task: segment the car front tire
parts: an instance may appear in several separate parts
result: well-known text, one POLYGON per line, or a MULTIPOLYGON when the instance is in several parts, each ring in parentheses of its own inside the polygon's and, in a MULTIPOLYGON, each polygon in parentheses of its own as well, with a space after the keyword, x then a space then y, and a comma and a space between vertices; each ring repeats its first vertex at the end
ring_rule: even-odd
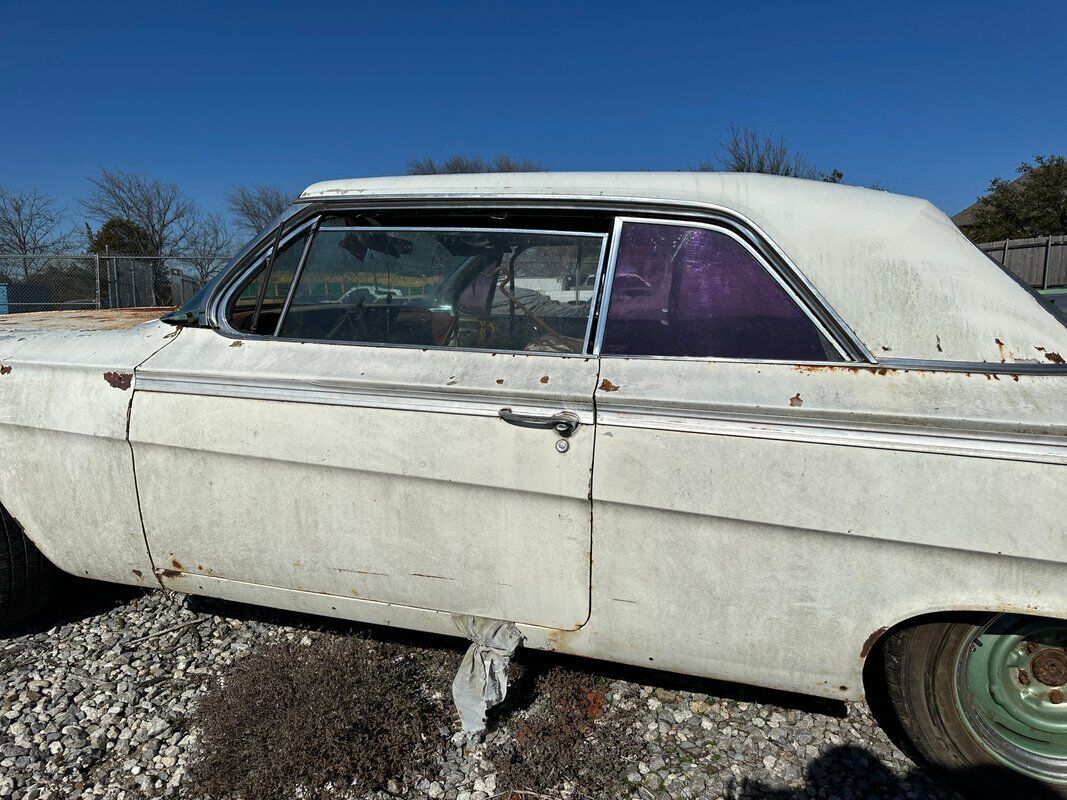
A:
POLYGON ((1026 798, 1036 800, 1067 798, 1067 705, 1062 697, 1067 674, 1067 625, 1065 621, 1002 614, 988 619, 926 622, 894 632, 885 643, 883 651, 886 692, 901 727, 918 754, 968 797, 1026 798))
POLYGON ((0 630, 8 630, 33 619, 44 611, 51 598, 56 579, 56 569, 43 555, 24 533, 20 524, 0 505, 0 630))

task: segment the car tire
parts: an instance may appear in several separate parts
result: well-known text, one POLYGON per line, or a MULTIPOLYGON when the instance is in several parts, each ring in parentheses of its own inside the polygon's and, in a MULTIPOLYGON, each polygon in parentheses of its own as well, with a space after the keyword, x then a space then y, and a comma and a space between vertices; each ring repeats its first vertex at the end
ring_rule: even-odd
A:
MULTIPOLYGON (((1015 724, 1004 706, 1012 706, 1012 682, 1005 677, 1022 673, 1013 663, 1029 664, 1034 654, 1026 649, 1034 638, 1067 643, 1067 622, 1002 615, 981 619, 927 622, 901 629, 887 637, 882 650, 885 688, 892 709, 911 749, 967 797, 1027 798, 1031 800, 1058 800, 1067 797, 1067 744, 1061 745, 1062 736, 1050 744, 1036 740, 1029 750, 1026 740, 1010 728, 1015 724), (985 664, 993 651, 1005 653, 1010 663, 985 664), (992 675, 988 692, 983 687, 983 675, 992 675), (992 711, 987 711, 980 705, 981 698, 992 711), (1029 751, 1044 751, 1041 757, 1029 751)), ((1026 712, 1026 703, 1037 703, 1054 689, 1029 677, 1026 685, 1019 680, 1020 717, 1026 712)), ((1067 705, 1051 704, 1045 710, 1054 721, 1067 721, 1067 705)), ((1063 644, 1046 649, 1063 651, 1063 644)))
POLYGON ((24 533, 20 524, 0 505, 0 630, 7 630, 25 623, 43 612, 51 599, 57 576, 57 570, 43 555, 24 533))

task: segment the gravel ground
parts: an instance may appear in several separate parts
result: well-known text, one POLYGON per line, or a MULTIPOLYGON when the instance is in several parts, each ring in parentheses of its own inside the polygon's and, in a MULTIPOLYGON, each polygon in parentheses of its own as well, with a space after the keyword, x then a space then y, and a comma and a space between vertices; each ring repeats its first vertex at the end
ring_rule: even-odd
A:
MULTIPOLYGON (((293 642, 313 648, 319 637, 351 631, 353 627, 315 618, 157 592, 144 593, 81 583, 63 612, 35 627, 0 641, 0 798, 99 797, 113 798, 202 797, 192 777, 197 757, 196 703, 235 662, 275 643, 293 642)), ((849 705, 559 657, 526 655, 519 662, 558 664, 597 674, 603 688, 603 710, 598 705, 592 737, 608 719, 633 742, 614 762, 621 780, 613 795, 637 798, 857 798, 959 798, 928 778, 882 734, 864 704, 849 705)), ((537 697, 503 707, 484 745, 466 749, 447 727, 439 730, 433 774, 400 775, 372 797, 404 796, 476 800, 514 796, 512 789, 530 790, 526 796, 557 797, 571 786, 501 786, 489 757, 537 712, 537 697)), ((453 660, 463 648, 458 642, 374 630, 369 636, 390 638, 421 651, 435 648, 453 660)))

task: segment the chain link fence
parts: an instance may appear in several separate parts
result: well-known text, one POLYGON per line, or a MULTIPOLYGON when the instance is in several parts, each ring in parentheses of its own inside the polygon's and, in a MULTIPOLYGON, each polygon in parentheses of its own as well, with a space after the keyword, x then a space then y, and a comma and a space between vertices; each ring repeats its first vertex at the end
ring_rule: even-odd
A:
POLYGON ((18 255, 0 254, 0 314, 62 310, 181 306, 212 276, 229 258, 191 258, 175 256, 138 257, 117 255, 55 254, 18 255))

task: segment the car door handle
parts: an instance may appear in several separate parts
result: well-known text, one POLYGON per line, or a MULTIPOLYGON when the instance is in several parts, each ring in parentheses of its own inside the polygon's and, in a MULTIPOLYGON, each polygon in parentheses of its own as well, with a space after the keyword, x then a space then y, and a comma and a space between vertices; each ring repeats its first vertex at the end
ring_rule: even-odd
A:
POLYGON ((571 436, 580 423, 577 415, 570 412, 560 412, 553 415, 545 416, 520 414, 513 412, 511 408, 501 408, 498 413, 500 418, 507 423, 521 427, 540 429, 553 429, 562 437, 566 438, 571 436))

